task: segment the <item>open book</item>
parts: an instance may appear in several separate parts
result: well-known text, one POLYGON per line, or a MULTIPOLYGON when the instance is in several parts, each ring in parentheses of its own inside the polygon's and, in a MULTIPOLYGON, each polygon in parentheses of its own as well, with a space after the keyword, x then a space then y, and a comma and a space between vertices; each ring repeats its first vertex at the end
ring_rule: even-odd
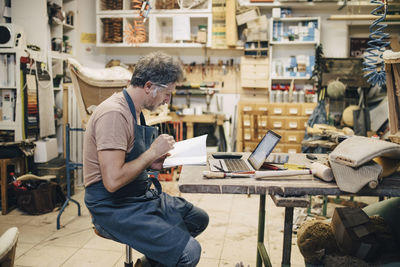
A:
POLYGON ((203 135, 201 136, 181 141, 175 143, 174 147, 175 148, 168 152, 172 155, 167 157, 164 162, 163 167, 166 168, 172 167, 180 165, 205 165, 207 160, 206 141, 208 135, 203 135))

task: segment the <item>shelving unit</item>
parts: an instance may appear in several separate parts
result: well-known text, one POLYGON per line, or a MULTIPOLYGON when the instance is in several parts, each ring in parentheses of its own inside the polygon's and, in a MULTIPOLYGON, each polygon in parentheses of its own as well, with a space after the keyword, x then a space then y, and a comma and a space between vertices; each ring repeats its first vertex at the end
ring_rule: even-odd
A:
MULTIPOLYGON (((58 110, 63 110, 63 84, 68 75, 66 66, 67 64, 67 59, 75 54, 77 39, 75 25, 77 25, 77 0, 56 0, 52 2, 62 7, 62 10, 66 16, 63 22, 59 24, 53 23, 50 27, 50 32, 51 50, 48 55, 51 63, 50 71, 53 82, 53 88, 55 105, 58 110), (62 40, 59 47, 55 47, 54 40, 62 40)), ((64 124, 61 120, 57 120, 56 133, 59 153, 63 153, 64 131, 64 124)))
MULTIPOLYGON (((270 89, 276 89, 276 84, 288 84, 293 83, 293 86, 299 87, 303 90, 308 87, 312 88, 313 83, 310 79, 314 65, 315 57, 315 48, 320 42, 320 17, 292 17, 288 18, 270 18, 270 41, 269 54, 271 63, 270 72, 270 89)), ((269 102, 275 102, 271 97, 269 102)))
POLYGON ((21 84, 20 59, 23 54, 23 50, 18 48, 0 48, 0 98, 1 102, 0 131, 1 132, 0 139, 1 142, 18 141, 24 140, 23 127, 23 101, 21 84))
POLYGON ((304 132, 308 119, 315 107, 317 103, 266 103, 259 99, 255 101, 244 100, 239 102, 238 109, 238 116, 237 144, 236 151, 253 151, 266 132, 271 129, 280 135, 282 139, 272 152, 278 153, 301 153, 301 142, 304 137, 304 132))
POLYGON ((148 17, 143 23, 141 18, 137 9, 132 9, 133 1, 123 0, 119 6, 123 9, 111 10, 106 8, 101 0, 96 0, 96 43, 98 47, 175 47, 200 48, 206 46, 211 48, 212 30, 211 0, 205 2, 206 7, 202 7, 197 9, 155 9, 154 0, 148 17), (173 25, 173 21, 180 19, 190 24, 190 35, 187 40, 173 41, 174 32, 173 25), (207 28, 202 40, 198 41, 198 36, 200 26, 207 28), (129 32, 133 37, 133 41, 126 40, 129 32), (135 20, 140 24, 137 28, 133 25, 135 20))

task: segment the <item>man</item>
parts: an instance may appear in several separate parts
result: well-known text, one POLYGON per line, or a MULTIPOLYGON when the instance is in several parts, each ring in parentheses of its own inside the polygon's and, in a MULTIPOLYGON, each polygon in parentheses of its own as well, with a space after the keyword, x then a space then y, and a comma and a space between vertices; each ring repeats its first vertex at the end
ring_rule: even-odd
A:
POLYGON ((196 266, 200 258, 201 250, 200 244, 194 238, 207 227, 209 219, 207 213, 181 198, 170 196, 162 191, 160 183, 155 179, 149 179, 146 172, 148 168, 160 170, 169 150, 174 147, 174 138, 164 133, 156 138, 157 129, 145 125, 142 109, 154 110, 160 105, 169 103, 177 81, 181 80, 183 73, 181 65, 177 60, 163 53, 156 52, 141 58, 136 65, 129 87, 122 92, 114 94, 99 105, 92 115, 87 125, 84 142, 84 158, 83 165, 85 185, 85 202, 92 216, 95 227, 104 236, 128 245, 147 256, 142 261, 142 266, 196 266), (155 189, 149 188, 154 183, 155 189))

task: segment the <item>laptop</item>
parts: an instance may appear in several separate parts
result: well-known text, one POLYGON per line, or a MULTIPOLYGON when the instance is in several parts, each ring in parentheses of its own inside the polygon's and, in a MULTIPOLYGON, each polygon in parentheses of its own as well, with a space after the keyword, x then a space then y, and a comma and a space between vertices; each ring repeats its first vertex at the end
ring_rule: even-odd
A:
POLYGON ((208 160, 209 166, 211 171, 238 172, 255 171, 260 169, 263 164, 265 160, 280 140, 281 136, 274 132, 269 130, 258 144, 256 148, 246 160, 240 159, 219 159, 211 158, 208 160))

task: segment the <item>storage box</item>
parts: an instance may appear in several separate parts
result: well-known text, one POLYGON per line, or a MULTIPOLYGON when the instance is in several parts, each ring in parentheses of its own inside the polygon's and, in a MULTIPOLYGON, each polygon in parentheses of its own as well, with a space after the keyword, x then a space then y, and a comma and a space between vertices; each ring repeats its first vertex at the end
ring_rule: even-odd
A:
POLYGON ((268 119, 268 127, 272 129, 284 129, 285 125, 285 118, 281 116, 269 116, 268 119))
POLYGON ((36 163, 40 163, 47 162, 52 159, 56 158, 58 156, 58 152, 57 139, 55 138, 47 138, 49 139, 45 139, 34 142, 36 146, 35 148, 34 157, 34 162, 36 163))
POLYGON ((366 259, 372 257, 376 252, 378 247, 378 243, 376 239, 372 224, 367 214, 360 208, 343 207, 345 208, 336 208, 333 215, 331 225, 338 247, 345 253, 361 259, 366 259))
POLYGON ((285 115, 286 113, 286 105, 282 103, 277 103, 279 104, 269 104, 269 114, 272 115, 285 115))
POLYGON ((301 144, 285 144, 285 152, 288 153, 300 153, 301 151, 301 144))
MULTIPOLYGON (((57 178, 51 180, 53 181, 60 185, 60 186, 62 190, 65 195, 67 194, 66 171, 66 162, 64 158, 56 158, 48 162, 36 164, 34 166, 34 173, 39 176, 50 175, 55 175, 56 177, 57 178)), ((70 170, 70 183, 71 195, 75 194, 74 193, 74 170, 70 170)))
POLYGON ((289 103, 291 104, 286 104, 286 115, 293 116, 299 116, 301 113, 301 106, 299 104, 289 103))
POLYGON ((301 111, 301 115, 304 116, 310 116, 315 108, 317 104, 318 103, 302 103, 301 106, 302 110, 301 111))
POLYGON ((300 144, 304 137, 304 131, 286 131, 283 139, 285 143, 287 143, 300 144))
POLYGON ((285 145, 283 144, 277 144, 273 150, 272 152, 275 153, 284 153, 285 151, 285 145))
POLYGON ((301 119, 297 117, 287 117, 285 121, 285 129, 290 130, 295 130, 304 129, 304 125, 301 125, 301 119))

